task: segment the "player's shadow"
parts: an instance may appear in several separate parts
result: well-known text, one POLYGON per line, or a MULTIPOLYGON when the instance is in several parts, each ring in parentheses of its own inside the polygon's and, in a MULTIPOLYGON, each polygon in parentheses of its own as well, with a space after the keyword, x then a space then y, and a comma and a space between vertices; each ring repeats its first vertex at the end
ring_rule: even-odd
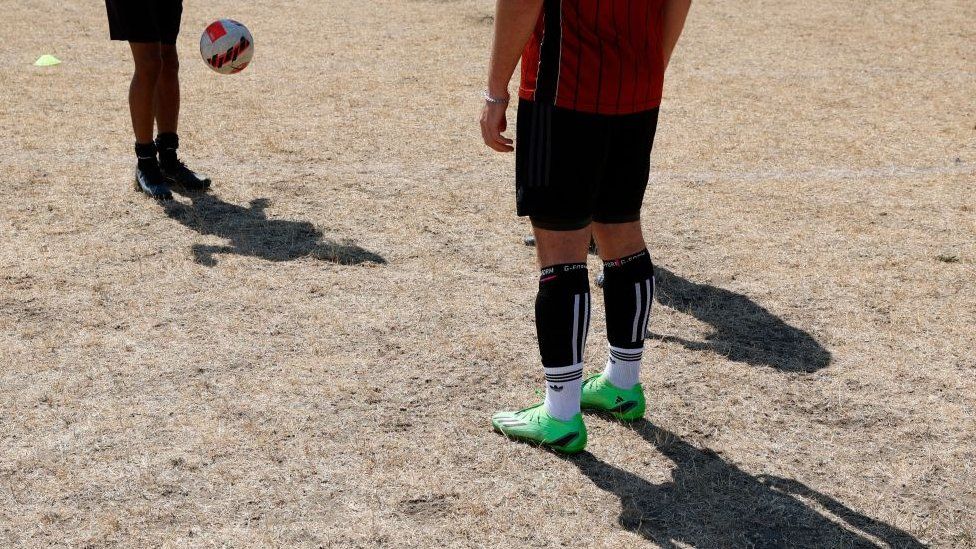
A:
POLYGON ((622 527, 666 548, 679 547, 737 547, 770 548, 877 547, 920 548, 926 546, 906 532, 854 511, 843 504, 796 481, 767 475, 752 476, 708 450, 698 448, 643 419, 634 424, 635 431, 674 464, 671 481, 657 484, 604 462, 587 452, 567 458, 598 487, 620 498, 621 510, 618 521, 622 527))
MULTIPOLYGON (((647 337, 678 343, 691 350, 707 350, 726 356, 731 360, 756 365, 764 365, 791 372, 812 372, 828 367, 832 358, 831 353, 827 350, 808 333, 787 323, 744 295, 710 285, 694 283, 660 266, 655 266, 655 299, 664 306, 692 315, 715 330, 702 341, 694 341, 679 337, 648 332, 647 337)), ((532 235, 523 239, 526 246, 536 246, 536 241, 532 235)), ((591 241, 590 254, 597 254, 595 243, 591 241)), ((596 282, 602 286, 602 272, 596 282)))
POLYGON ((827 367, 831 360, 831 353, 806 332, 787 323, 746 296, 714 286, 692 282, 658 265, 655 269, 656 301, 668 307, 691 315, 715 330, 702 341, 693 341, 674 336, 649 333, 648 337, 679 343, 691 350, 709 350, 726 356, 731 360, 756 365, 764 365, 791 372, 812 372, 827 367))
POLYGON ((269 219, 265 211, 269 201, 263 198, 253 200, 245 207, 223 201, 210 193, 185 193, 191 204, 175 200, 164 203, 165 212, 171 218, 202 235, 214 235, 229 241, 227 245, 210 245, 196 244, 191 248, 195 262, 207 266, 214 266, 217 262, 216 256, 220 254, 233 254, 257 257, 270 261, 287 261, 305 257, 311 257, 325 261, 345 265, 368 263, 385 264, 385 258, 347 241, 336 242, 323 239, 323 233, 310 222, 269 219))

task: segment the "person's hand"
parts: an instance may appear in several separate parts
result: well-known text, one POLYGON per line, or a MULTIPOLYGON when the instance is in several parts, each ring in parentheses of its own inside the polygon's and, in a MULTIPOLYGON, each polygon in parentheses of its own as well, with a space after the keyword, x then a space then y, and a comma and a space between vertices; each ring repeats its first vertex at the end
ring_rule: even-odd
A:
POLYGON ((486 145, 496 151, 501 152, 510 152, 514 151, 513 140, 502 135, 507 129, 507 119, 506 115, 507 103, 486 102, 481 117, 480 125, 483 139, 486 145))

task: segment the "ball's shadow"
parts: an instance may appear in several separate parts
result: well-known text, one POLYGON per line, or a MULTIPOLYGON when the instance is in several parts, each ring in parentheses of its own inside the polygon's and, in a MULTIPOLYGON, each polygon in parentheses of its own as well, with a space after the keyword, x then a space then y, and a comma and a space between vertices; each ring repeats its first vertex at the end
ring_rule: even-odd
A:
POLYGON ((674 464, 671 482, 656 484, 609 464, 586 452, 567 458, 598 487, 617 496, 622 504, 618 522, 622 527, 664 547, 743 547, 766 548, 879 547, 920 548, 926 546, 906 532, 857 512, 827 495, 818 492, 796 481, 767 475, 751 475, 709 450, 696 447, 670 432, 642 419, 633 425, 635 432, 674 464))
POLYGON ((309 257, 332 263, 344 265, 354 265, 366 263, 385 264, 386 260, 382 256, 357 246, 350 240, 335 241, 324 239, 323 233, 310 222, 269 219, 265 211, 269 201, 263 198, 253 200, 245 207, 223 201, 211 193, 180 193, 191 200, 189 205, 176 200, 163 203, 166 215, 202 235, 213 235, 230 241, 225 245, 193 244, 192 251, 196 263, 207 266, 215 266, 219 254, 232 254, 255 257, 276 262, 309 257))

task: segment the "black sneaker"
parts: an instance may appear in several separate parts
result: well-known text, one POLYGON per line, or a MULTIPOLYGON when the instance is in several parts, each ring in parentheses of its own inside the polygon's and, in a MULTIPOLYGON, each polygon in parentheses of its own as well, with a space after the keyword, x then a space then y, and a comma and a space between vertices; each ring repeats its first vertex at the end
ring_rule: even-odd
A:
POLYGON ((167 184, 167 181, 157 164, 153 164, 137 165, 135 176, 135 189, 144 193, 150 197, 159 200, 172 200, 173 196, 167 184))
POLYGON ((211 180, 196 173, 191 170, 180 160, 172 164, 161 163, 160 167, 163 175, 170 183, 183 189, 189 191, 203 191, 208 190, 211 184, 211 180))

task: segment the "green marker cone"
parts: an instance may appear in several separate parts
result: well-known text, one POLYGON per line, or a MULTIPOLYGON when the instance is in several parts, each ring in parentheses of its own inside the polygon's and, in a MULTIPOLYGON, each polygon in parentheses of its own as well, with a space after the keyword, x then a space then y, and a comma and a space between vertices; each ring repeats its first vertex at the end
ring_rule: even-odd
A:
POLYGON ((51 55, 45 54, 40 57, 35 61, 34 65, 38 67, 47 67, 56 65, 61 64, 61 61, 57 58, 51 55))

